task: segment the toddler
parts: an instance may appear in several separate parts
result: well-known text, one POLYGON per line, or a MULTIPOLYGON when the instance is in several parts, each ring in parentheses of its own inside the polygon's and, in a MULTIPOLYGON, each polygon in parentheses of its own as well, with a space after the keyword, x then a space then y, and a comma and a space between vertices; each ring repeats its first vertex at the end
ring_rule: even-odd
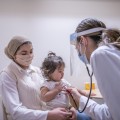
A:
MULTIPOLYGON (((65 88, 70 87, 72 87, 70 83, 68 83, 64 78, 63 80, 64 72, 65 64, 63 60, 60 56, 56 56, 56 54, 52 52, 50 52, 43 62, 42 65, 41 69, 42 71, 43 77, 44 75, 45 80, 43 84, 40 89, 41 93, 41 98, 45 103, 46 101, 46 109, 53 109, 58 107, 62 107, 67 108, 67 109, 71 107, 69 96, 67 93, 65 88)), ((87 95, 86 93, 80 90, 77 90, 83 95, 87 95)), ((78 108, 77 107, 73 102, 72 101, 72 105, 74 104, 74 107, 78 108)), ((78 103, 77 104, 78 106, 78 103)))

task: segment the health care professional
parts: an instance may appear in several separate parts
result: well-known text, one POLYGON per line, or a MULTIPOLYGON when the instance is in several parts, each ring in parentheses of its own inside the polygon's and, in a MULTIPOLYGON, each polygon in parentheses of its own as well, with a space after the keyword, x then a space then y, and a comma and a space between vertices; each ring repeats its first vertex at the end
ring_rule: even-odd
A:
MULTIPOLYGON (((51 111, 42 111, 42 103, 39 96, 39 91, 40 87, 43 82, 43 78, 42 78, 40 70, 38 68, 31 65, 30 65, 32 61, 33 57, 33 50, 32 43, 27 39, 23 37, 17 36, 15 37, 13 37, 5 49, 5 55, 13 61, 1 72, 0 77, 0 82, 1 88, 0 93, 1 91, 4 106, 5 106, 7 117, 8 120, 65 120, 68 118, 67 117, 71 116, 71 113, 66 112, 66 110, 62 108, 58 108, 51 111)), ((72 117, 75 119, 75 116, 72 117)))
MULTIPOLYGON (((103 34, 102 35, 102 40, 101 42, 100 36, 105 27, 104 23, 98 20, 92 19, 85 19, 80 23, 76 29, 76 38, 77 36, 76 45, 76 50, 77 48, 79 58, 84 62, 86 66, 90 62, 93 72, 97 81, 98 86, 101 93, 105 102, 105 104, 100 105, 93 101, 94 100, 89 100, 88 104, 84 112, 91 116, 93 120, 120 120, 120 31, 118 30, 111 29, 105 30, 103 34), (101 45, 101 46, 98 45, 102 44, 101 45)), ((71 90, 71 92, 74 96, 74 98, 80 102, 80 108, 78 109, 83 109, 86 103, 87 99, 87 98, 79 94, 76 89, 71 90)))

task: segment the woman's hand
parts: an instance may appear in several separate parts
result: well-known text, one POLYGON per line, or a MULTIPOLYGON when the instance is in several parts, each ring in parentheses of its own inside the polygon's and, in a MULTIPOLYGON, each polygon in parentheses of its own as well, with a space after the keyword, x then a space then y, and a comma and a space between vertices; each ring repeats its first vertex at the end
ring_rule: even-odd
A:
POLYGON ((65 108, 58 108, 54 109, 48 112, 47 120, 68 120, 69 117, 72 116, 72 112, 68 112, 65 108))

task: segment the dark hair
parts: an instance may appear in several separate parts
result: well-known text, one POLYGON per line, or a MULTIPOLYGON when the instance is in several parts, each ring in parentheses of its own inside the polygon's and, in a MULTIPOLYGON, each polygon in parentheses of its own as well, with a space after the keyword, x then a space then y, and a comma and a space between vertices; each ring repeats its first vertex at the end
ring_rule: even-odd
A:
MULTIPOLYGON (((81 22, 77 27, 76 30, 77 33, 80 32, 90 29, 99 27, 106 28, 105 24, 101 21, 100 21, 96 19, 88 18, 86 19, 85 19, 82 21, 81 22)), ((97 32, 86 35, 84 36, 89 36, 96 44, 100 42, 101 41, 101 37, 102 31, 98 32, 97 32)), ((80 41, 80 37, 78 37, 77 39, 78 43, 80 41)))
POLYGON ((63 60, 60 56, 56 56, 56 54, 52 52, 49 52, 48 55, 44 60, 41 67, 42 73, 42 74, 44 77, 49 79, 49 75, 53 73, 56 69, 62 67, 60 66, 64 66, 65 68, 65 64, 63 60))

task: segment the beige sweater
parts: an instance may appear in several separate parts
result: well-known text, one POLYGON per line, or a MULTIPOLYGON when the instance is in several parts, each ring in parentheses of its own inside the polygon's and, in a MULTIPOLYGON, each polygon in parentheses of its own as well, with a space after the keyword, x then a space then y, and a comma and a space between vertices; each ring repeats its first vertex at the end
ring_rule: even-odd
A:
POLYGON ((47 118, 48 111, 41 111, 42 109, 42 103, 39 96, 40 92, 40 88, 42 83, 43 83, 43 78, 40 71, 37 67, 31 66, 30 66, 28 70, 24 70, 15 63, 13 61, 8 67, 4 69, 2 73, 0 74, 1 86, 1 92, 4 105, 8 114, 8 120, 28 120, 26 119, 33 120, 46 120, 47 118))

